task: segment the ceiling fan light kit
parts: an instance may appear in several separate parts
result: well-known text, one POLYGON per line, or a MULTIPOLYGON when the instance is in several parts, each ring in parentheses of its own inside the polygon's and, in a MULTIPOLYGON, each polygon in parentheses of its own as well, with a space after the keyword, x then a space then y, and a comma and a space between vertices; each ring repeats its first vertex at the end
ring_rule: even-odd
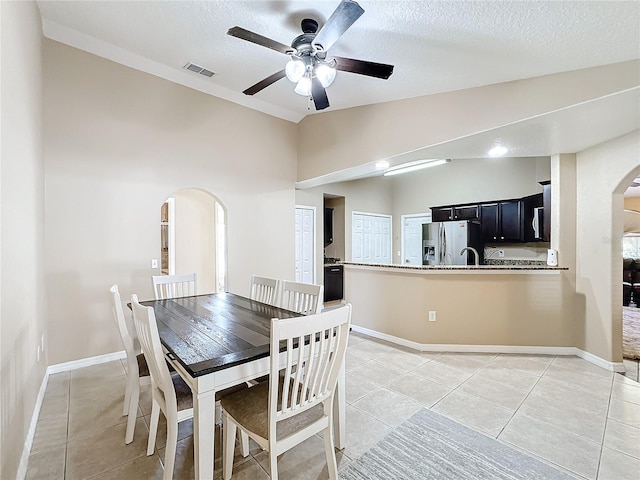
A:
POLYGON ((273 74, 250 87, 243 92, 247 95, 253 95, 284 77, 296 84, 295 93, 312 98, 317 111, 329 107, 326 90, 335 80, 337 70, 383 79, 388 79, 393 72, 393 65, 384 64, 340 57, 327 58, 327 52, 331 47, 364 12, 358 3, 352 0, 343 0, 319 31, 317 21, 307 18, 302 20, 301 27, 303 33, 295 38, 289 46, 237 26, 229 29, 228 35, 260 45, 290 56, 290 60, 286 64, 284 69, 273 74))

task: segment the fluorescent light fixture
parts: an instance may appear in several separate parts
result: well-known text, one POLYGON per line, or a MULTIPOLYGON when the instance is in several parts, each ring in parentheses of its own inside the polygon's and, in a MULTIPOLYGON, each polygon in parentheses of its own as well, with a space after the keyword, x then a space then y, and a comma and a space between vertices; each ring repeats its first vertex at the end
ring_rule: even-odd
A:
POLYGON ((496 144, 493 148, 488 151, 488 155, 491 157, 500 157, 507 153, 508 149, 502 145, 498 144, 496 144))
POLYGON ((376 161, 375 167, 377 171, 383 171, 388 169, 389 167, 389 162, 385 160, 381 160, 377 162, 376 161))
POLYGON ((384 176, 389 176, 401 174, 419 170, 426 168, 444 164, 450 162, 450 159, 427 159, 423 160, 419 160, 410 162, 396 166, 392 167, 385 171, 384 176))

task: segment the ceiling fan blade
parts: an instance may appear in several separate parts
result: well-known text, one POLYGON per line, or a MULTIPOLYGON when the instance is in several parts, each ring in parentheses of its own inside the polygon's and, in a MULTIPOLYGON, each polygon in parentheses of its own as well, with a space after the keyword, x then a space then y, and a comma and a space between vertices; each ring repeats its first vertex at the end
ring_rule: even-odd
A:
POLYGON ((238 26, 236 26, 229 29, 227 33, 228 35, 248 41, 271 49, 281 53, 289 55, 295 51, 295 49, 288 45, 276 41, 238 26))
POLYGON ((392 65, 354 59, 341 57, 333 57, 336 62, 336 69, 342 71, 374 77, 384 79, 388 79, 393 72, 394 66, 392 65))
POLYGON ((635 181, 631 183, 630 186, 633 187, 639 187, 640 185, 640 183, 639 183, 635 181))
POLYGON ((364 12, 364 11, 357 2, 350 0, 343 0, 325 23, 317 34, 313 41, 314 46, 320 46, 326 53, 331 47, 364 12))
POLYGON ((312 77, 312 96, 315 106, 316 110, 322 110, 329 107, 329 103, 326 91, 317 77, 312 77))
POLYGON ((279 80, 286 76, 284 68, 283 70, 279 71, 260 81, 242 92, 246 95, 253 95, 257 93, 279 80))

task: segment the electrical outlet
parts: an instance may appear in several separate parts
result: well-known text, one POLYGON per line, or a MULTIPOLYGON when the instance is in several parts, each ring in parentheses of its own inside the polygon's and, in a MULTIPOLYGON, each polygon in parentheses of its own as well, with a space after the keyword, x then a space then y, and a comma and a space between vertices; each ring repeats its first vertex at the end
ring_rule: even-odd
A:
POLYGON ((431 322, 435 322, 436 320, 436 311, 429 311, 428 318, 429 321, 431 322))
POLYGON ((153 269, 157 269, 158 267, 158 259, 152 259, 151 262, 151 268, 153 269))
POLYGON ((498 250, 498 257, 503 258, 504 256, 504 250, 500 250, 502 249, 498 250))
POLYGON ((44 334, 42 334, 41 337, 41 350, 44 354, 45 349, 44 342, 44 334))

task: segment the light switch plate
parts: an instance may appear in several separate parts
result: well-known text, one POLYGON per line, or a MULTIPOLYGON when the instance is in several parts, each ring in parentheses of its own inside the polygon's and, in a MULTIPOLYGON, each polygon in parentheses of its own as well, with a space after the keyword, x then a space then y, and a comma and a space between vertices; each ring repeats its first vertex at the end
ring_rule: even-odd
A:
POLYGON ((158 267, 158 259, 152 259, 151 262, 151 268, 153 269, 157 269, 158 267))

